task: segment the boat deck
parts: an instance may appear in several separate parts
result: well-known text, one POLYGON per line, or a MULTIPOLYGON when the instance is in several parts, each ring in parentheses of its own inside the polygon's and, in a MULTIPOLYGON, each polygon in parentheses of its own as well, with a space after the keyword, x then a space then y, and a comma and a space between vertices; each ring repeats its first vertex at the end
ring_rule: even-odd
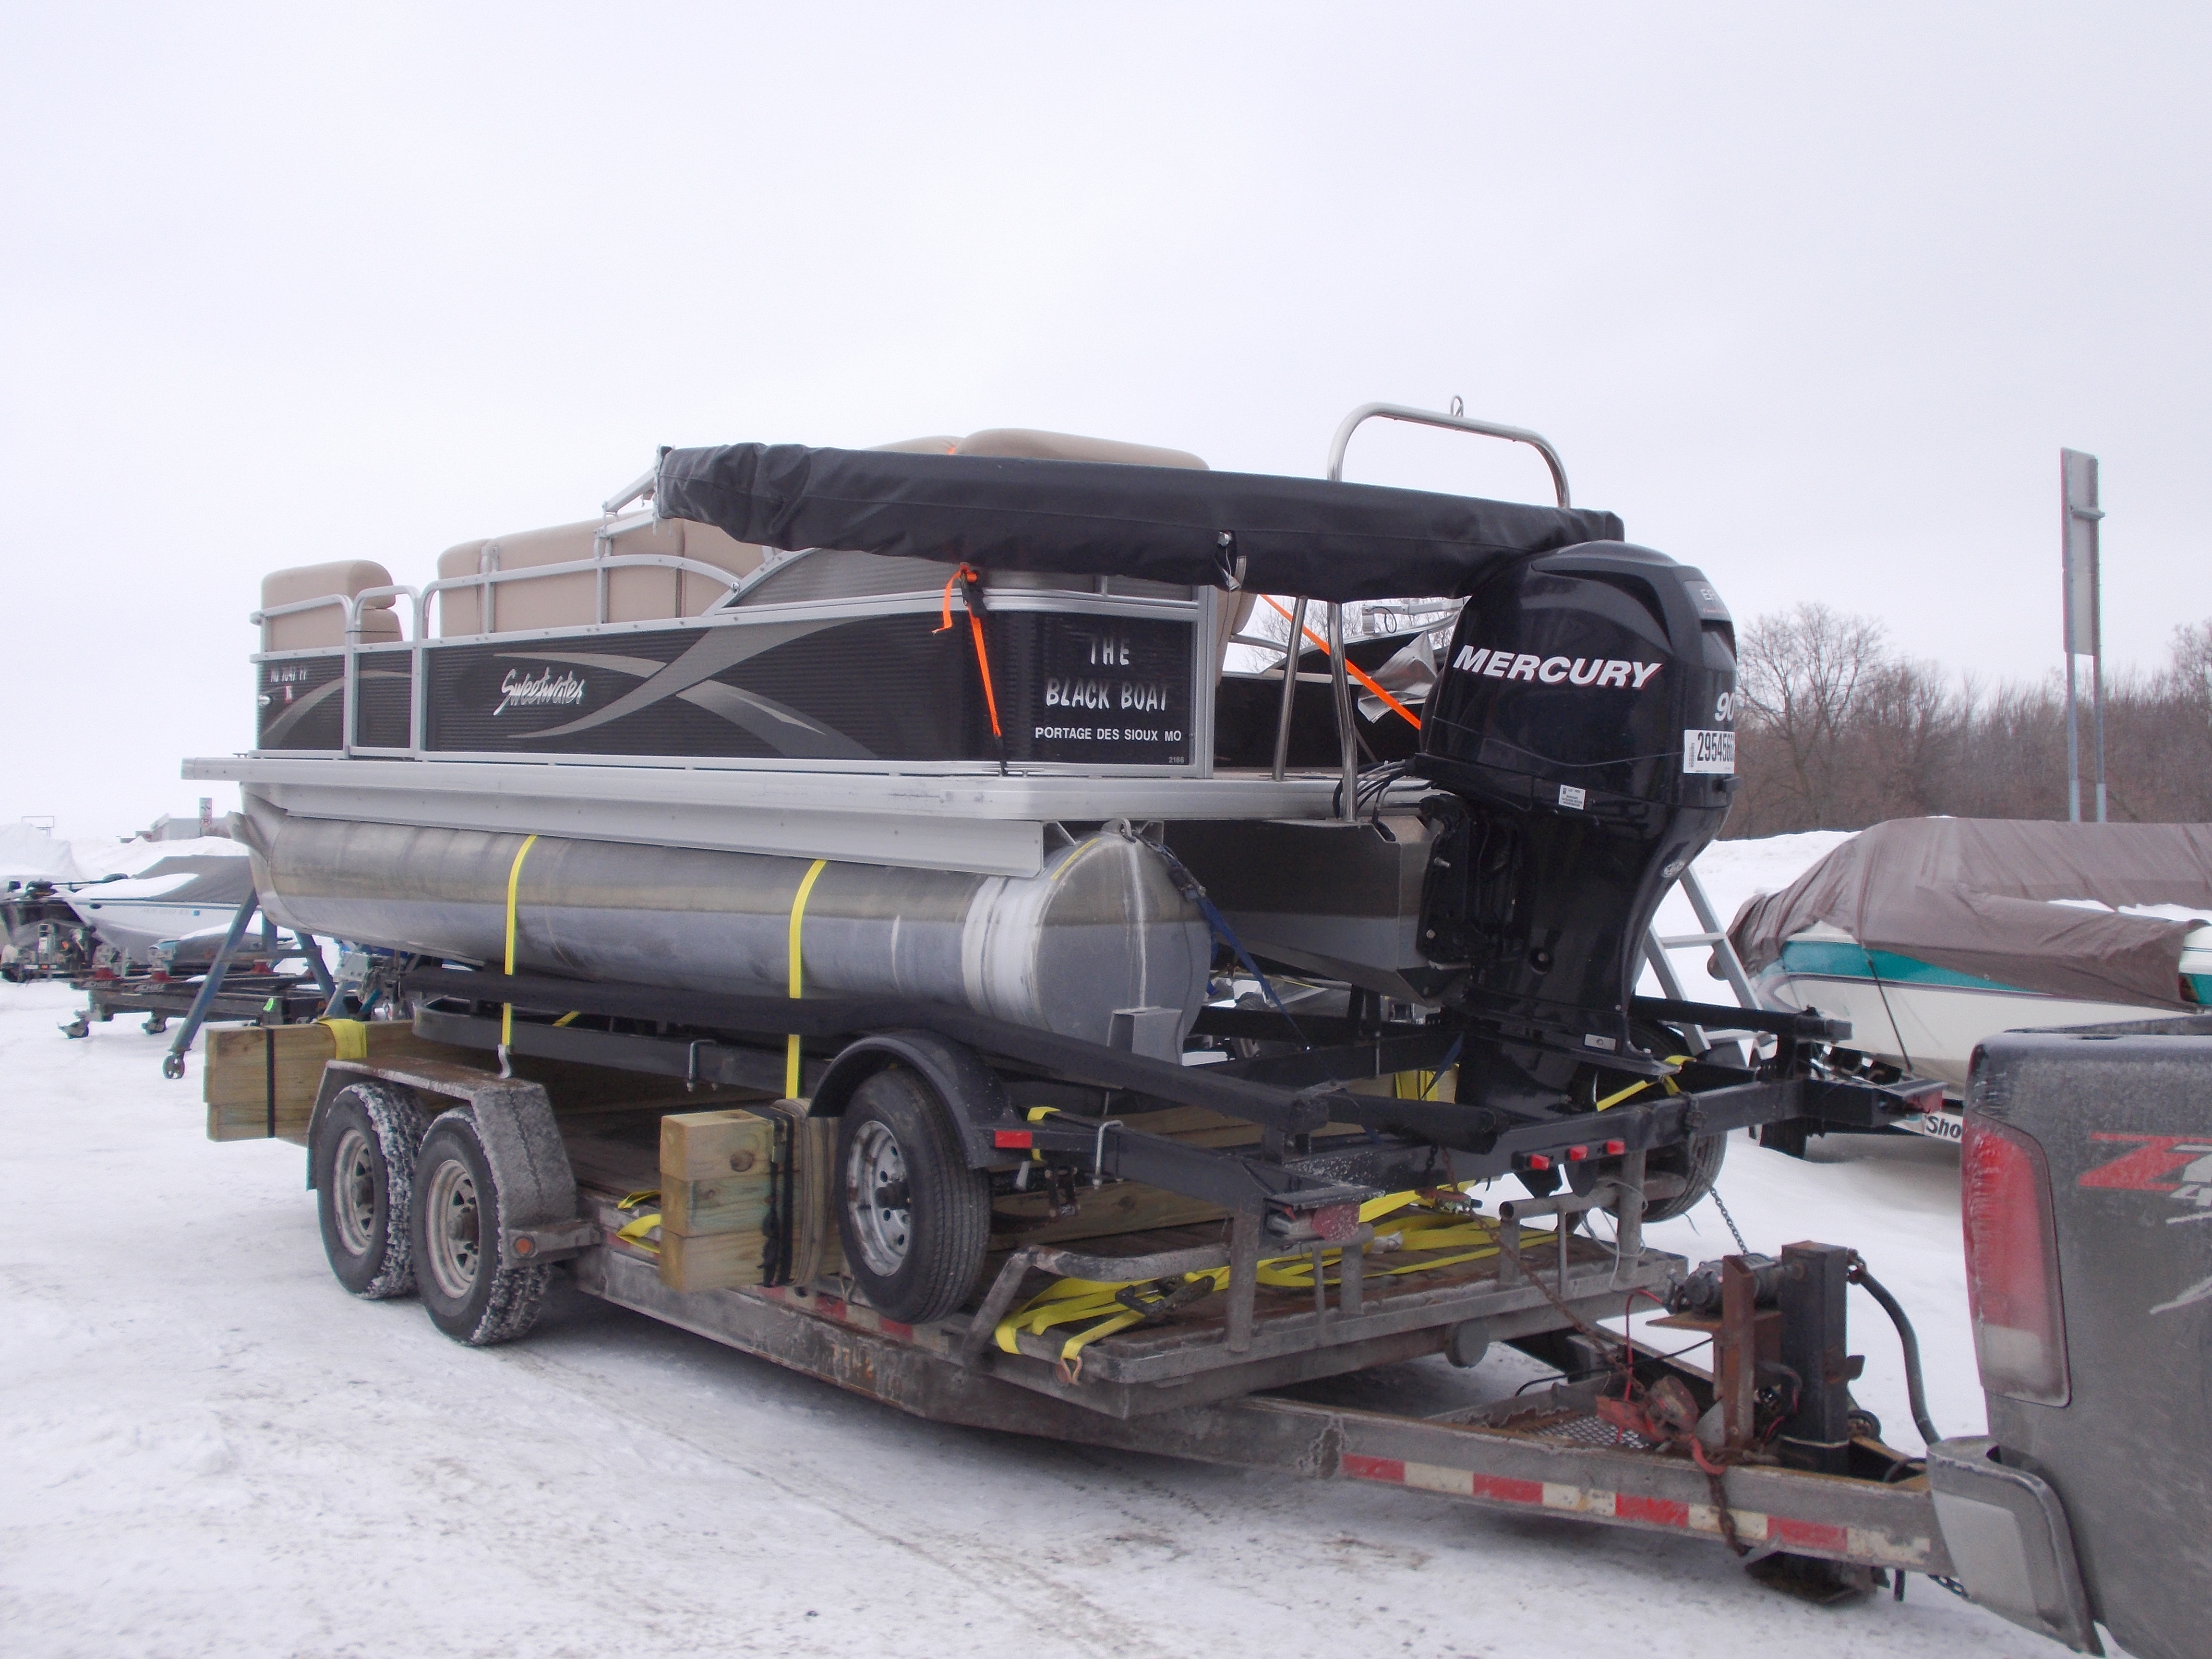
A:
POLYGON ((1042 868, 1048 824, 1128 820, 1323 820, 1334 816, 1338 774, 1307 772, 1277 780, 1259 769, 1200 776, 1034 771, 1001 775, 994 769, 838 769, 770 763, 675 763, 648 760, 449 761, 241 755, 186 760, 186 780, 240 783, 296 816, 507 833, 526 830, 571 837, 1023 876, 1042 868))

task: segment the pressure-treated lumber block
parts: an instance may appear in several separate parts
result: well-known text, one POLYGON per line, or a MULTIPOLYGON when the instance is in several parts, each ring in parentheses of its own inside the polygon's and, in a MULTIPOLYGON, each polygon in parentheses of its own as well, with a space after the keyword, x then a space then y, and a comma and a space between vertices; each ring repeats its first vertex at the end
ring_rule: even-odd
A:
POLYGON ((836 1131, 835 1121, 810 1118, 802 1102, 780 1102, 750 1110, 732 1109, 663 1115, 660 1135, 660 1277, 672 1289, 693 1291, 792 1282, 804 1284, 840 1266, 829 1188, 836 1131))
MULTIPOLYGON (((325 1065, 337 1055, 337 1038, 329 1026, 317 1024, 271 1027, 205 1027, 203 1089, 209 1139, 221 1141, 270 1137, 303 1144, 325 1065)), ((369 1022, 363 1026, 371 1060, 435 1058, 469 1063, 482 1058, 473 1051, 423 1041, 404 1022, 369 1022)))

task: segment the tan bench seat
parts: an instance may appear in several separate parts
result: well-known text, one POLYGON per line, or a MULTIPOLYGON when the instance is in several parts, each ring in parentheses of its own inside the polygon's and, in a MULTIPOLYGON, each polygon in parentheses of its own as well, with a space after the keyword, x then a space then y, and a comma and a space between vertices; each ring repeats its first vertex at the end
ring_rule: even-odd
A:
MULTIPOLYGON (((592 560, 602 520, 593 520, 464 543, 441 554, 436 568, 441 580, 592 560)), ((503 633, 582 626, 598 623, 598 572, 580 571, 559 575, 497 583, 491 603, 492 631, 503 633)), ((608 570, 608 622, 640 622, 699 615, 729 591, 724 584, 708 576, 672 568, 617 565, 608 570)), ((742 577, 759 568, 763 550, 704 524, 671 520, 649 522, 616 536, 610 546, 614 556, 655 555, 686 558, 742 577)), ((484 633, 480 587, 441 589, 437 603, 436 633, 441 637, 484 633)))
MULTIPOLYGON (((352 559, 282 569, 264 576, 261 586, 262 649, 264 653, 305 649, 340 649, 344 642, 346 611, 337 603, 276 617, 264 616, 273 607, 338 595, 349 599, 368 589, 392 586, 392 579, 385 566, 372 561, 352 559)), ((392 595, 381 595, 362 602, 358 642, 368 644, 394 641, 404 636, 392 595)))

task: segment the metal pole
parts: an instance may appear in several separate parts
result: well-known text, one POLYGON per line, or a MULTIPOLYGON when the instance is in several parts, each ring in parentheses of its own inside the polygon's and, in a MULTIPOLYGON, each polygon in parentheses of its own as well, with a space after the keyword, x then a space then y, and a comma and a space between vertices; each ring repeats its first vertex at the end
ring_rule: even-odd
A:
POLYGON ((2092 659, 2093 742, 2096 750, 2096 819, 2107 821, 2101 676, 2100 520, 2099 463, 2093 454, 2061 449, 2063 615, 2068 669, 2068 718, 2069 822, 2081 822, 2078 657, 2086 653, 2092 659))
POLYGON ((1331 663, 1331 683, 1340 742, 1342 776, 1339 817, 1346 822, 1358 819, 1358 749, 1353 708, 1346 668, 1342 605, 1333 602, 1328 607, 1328 635, 1331 663))
POLYGON ((230 963, 258 910, 258 894, 250 895, 239 907, 187 1013, 162 1062, 163 1077, 173 1080, 184 1077, 184 1057, 219 992, 230 963))
POLYGON ((1301 655, 1309 600, 1302 596, 1295 598, 1283 671, 1283 681, 1273 764, 1272 776, 1276 781, 1285 779, 1294 708, 1297 663, 1301 655))
POLYGON ((2093 738, 2095 753, 2095 820, 2100 823, 2107 822, 2107 804, 2104 711, 2101 683, 2101 654, 2092 655, 2093 738))
POLYGON ((2067 654, 2066 728, 2069 814, 2069 822, 2081 822, 2081 805, 2078 720, 2076 693, 2076 659, 2070 648, 2067 654))

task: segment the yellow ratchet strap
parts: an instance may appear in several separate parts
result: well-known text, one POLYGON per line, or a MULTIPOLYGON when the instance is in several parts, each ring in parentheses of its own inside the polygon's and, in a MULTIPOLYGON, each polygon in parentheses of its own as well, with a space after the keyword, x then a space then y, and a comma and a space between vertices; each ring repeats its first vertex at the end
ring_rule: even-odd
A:
MULTIPOLYGON (((504 973, 510 977, 514 974, 519 879, 525 859, 539 837, 534 832, 524 839, 512 863, 507 886, 505 916, 504 973)), ((507 1052, 511 1041, 513 1006, 509 1003, 503 1005, 500 1051, 502 1076, 507 1072, 507 1052)))
MULTIPOLYGON (((791 1000, 801 1000, 803 981, 802 950, 802 927, 805 908, 817 879, 826 866, 827 860, 816 859, 800 881, 790 912, 788 928, 788 990, 791 1000)), ((787 1038, 785 1097, 793 1099, 800 1098, 802 1049, 800 1036, 793 1032, 787 1038)))
MULTIPOLYGON (((1640 1080, 1595 1102, 1593 1110, 1601 1112, 1627 1099, 1655 1084, 1662 1087, 1667 1095, 1673 1096, 1682 1092, 1669 1073, 1656 1079, 1640 1080)), ((1692 1055, 1665 1056, 1665 1063, 1676 1066, 1691 1062, 1692 1055)))
MULTIPOLYGON (((617 1238, 656 1255, 659 1252, 659 1242, 647 1236, 660 1226, 663 1218, 658 1211, 638 1215, 617 1231, 617 1238)), ((619 1210, 629 1211, 658 1200, 661 1194, 657 1188, 628 1194, 617 1206, 619 1210)))
POLYGON ((364 1061, 368 1059, 368 1027, 365 1022, 352 1019, 325 1018, 316 1022, 331 1030, 336 1046, 334 1058, 342 1060, 364 1061))
MULTIPOLYGON (((1041 1334, 1057 1327, 1095 1320, 1101 1322, 1067 1338, 1058 1355, 1062 1364, 1079 1369, 1079 1355, 1086 1345, 1140 1322, 1147 1316, 1120 1301, 1118 1292, 1144 1280, 1105 1282, 1069 1279, 1054 1282, 999 1324, 994 1336, 1001 1351, 1018 1353, 1020 1334, 1041 1334)), ((1390 1216, 1392 1230, 1402 1234, 1401 1250, 1443 1253, 1388 1268, 1369 1268, 1364 1277, 1372 1279, 1432 1271, 1499 1255, 1495 1221, 1446 1213, 1422 1206, 1417 1194, 1405 1191, 1368 1200, 1359 1207, 1362 1222, 1390 1216)), ((1314 1262, 1310 1250, 1267 1259, 1258 1263, 1259 1283, 1276 1289, 1311 1290, 1314 1262)), ((1183 1285, 1208 1279, 1217 1294, 1227 1287, 1228 1267, 1183 1274, 1183 1285)), ((1524 1234, 1523 1249, 1535 1248, 1556 1237, 1524 1234)), ((1333 1249, 1323 1252, 1324 1272, 1340 1260, 1341 1252, 1333 1249)), ((1338 1278, 1324 1277, 1324 1285, 1338 1284, 1338 1278)))

